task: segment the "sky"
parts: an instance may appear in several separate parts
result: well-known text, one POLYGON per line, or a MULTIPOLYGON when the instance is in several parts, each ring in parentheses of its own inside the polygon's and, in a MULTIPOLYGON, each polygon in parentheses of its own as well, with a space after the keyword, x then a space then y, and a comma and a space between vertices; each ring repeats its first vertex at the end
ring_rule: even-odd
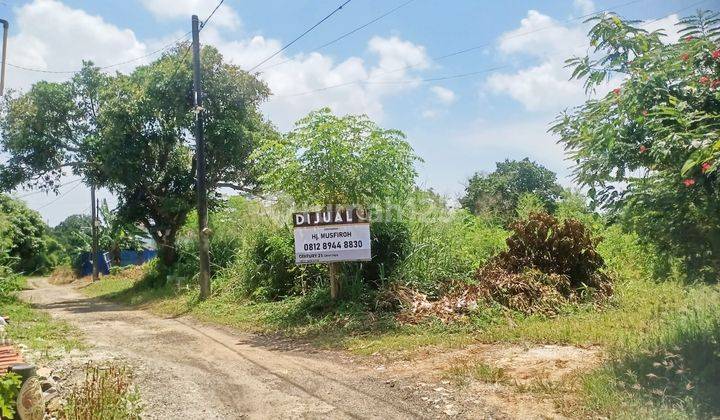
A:
MULTIPOLYGON (((267 117, 282 131, 291 130, 295 121, 318 107, 328 106, 337 114, 367 114, 383 127, 402 130, 423 162, 418 164, 418 184, 454 199, 462 195, 466 179, 477 171, 491 172, 498 160, 529 158, 556 172, 561 183, 572 188, 571 164, 565 160, 563 150, 546 130, 558 113, 587 99, 581 82, 571 81, 563 60, 587 53, 587 24, 582 22, 588 14, 609 10, 628 18, 646 21, 645 29, 665 29, 669 42, 677 39, 674 23, 699 8, 718 10, 720 0, 535 0, 500 1, 462 0, 353 0, 285 51, 254 69, 274 93, 262 107, 267 117), (368 24, 329 46, 317 48, 364 25, 368 24)), ((65 81, 84 59, 103 67, 125 62, 106 71, 127 72, 158 57, 156 52, 189 32, 192 13, 205 20, 219 0, 94 0, 0 0, 0 16, 10 21, 8 64, 59 73, 40 72, 9 66, 6 75, 6 87, 25 90, 39 80, 65 81)), ((228 61, 249 71, 338 7, 345 0, 226 0, 201 32, 201 43, 216 46, 228 61)), ((58 195, 23 190, 15 191, 52 226, 69 215, 90 212, 90 190, 70 174, 58 195)), ((596 94, 604 94, 621 81, 613 79, 596 94)), ((114 206, 115 200, 108 191, 97 194, 114 206)))

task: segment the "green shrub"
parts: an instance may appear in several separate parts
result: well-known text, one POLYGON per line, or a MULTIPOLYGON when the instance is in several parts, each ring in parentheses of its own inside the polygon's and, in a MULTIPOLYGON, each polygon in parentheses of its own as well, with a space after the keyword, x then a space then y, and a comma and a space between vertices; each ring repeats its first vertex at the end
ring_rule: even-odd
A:
POLYGON ((16 402, 21 386, 21 378, 19 375, 12 373, 6 373, 0 376, 0 418, 5 419, 14 419, 16 412, 16 402))
POLYGON ((30 209, 22 202, 0 193, 0 252, 12 258, 10 265, 15 271, 28 274, 33 273, 48 273, 55 265, 62 263, 62 246, 55 240, 48 235, 49 229, 38 212, 30 209))
POLYGON ((254 230, 245 239, 246 245, 225 274, 233 278, 229 280, 237 283, 242 294, 258 300, 277 300, 288 296, 305 292, 327 277, 325 266, 317 265, 307 265, 299 266, 295 264, 293 236, 291 228, 287 226, 272 228, 268 226, 263 229, 254 230))
POLYGON ((20 290, 20 277, 6 270, 5 271, 6 267, 0 266, 0 303, 6 302, 13 298, 13 292, 20 290))
POLYGON ((381 222, 373 222, 370 227, 371 233, 371 239, 372 261, 361 264, 361 277, 370 287, 377 288, 389 277, 394 273, 397 267, 409 254, 412 248, 410 229, 407 222, 399 221, 394 222, 388 221, 381 222))

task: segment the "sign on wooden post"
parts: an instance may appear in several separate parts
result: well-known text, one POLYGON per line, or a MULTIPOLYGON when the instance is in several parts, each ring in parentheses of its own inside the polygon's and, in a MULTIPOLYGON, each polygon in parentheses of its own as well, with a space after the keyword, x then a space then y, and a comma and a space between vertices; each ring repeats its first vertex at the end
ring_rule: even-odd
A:
POLYGON ((333 208, 315 212, 293 213, 296 264, 328 263, 346 261, 371 261, 371 251, 369 221, 368 215, 365 211, 356 208, 338 209, 333 208))

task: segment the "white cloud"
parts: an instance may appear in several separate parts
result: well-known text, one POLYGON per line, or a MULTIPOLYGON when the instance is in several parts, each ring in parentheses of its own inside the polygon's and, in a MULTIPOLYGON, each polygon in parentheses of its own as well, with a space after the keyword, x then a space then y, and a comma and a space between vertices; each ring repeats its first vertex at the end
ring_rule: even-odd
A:
MULTIPOLYGON (((147 46, 137 39, 132 30, 119 28, 105 21, 102 17, 91 15, 82 10, 70 8, 57 0, 37 0, 15 9, 16 21, 13 31, 16 35, 8 39, 8 62, 25 67, 55 70, 74 70, 80 68, 82 59, 93 60, 97 65, 102 66, 136 58, 147 54, 147 46)), ((32 83, 40 79, 53 80, 67 79, 68 75, 58 75, 30 72, 8 66, 7 73, 7 87, 25 89, 32 83)))
POLYGON ((574 0, 573 3, 574 8, 579 11, 583 15, 589 15, 595 11, 595 3, 591 0, 574 0))
MULTIPOLYGON (((153 14, 156 18, 165 20, 174 19, 188 19, 192 15, 198 15, 200 19, 206 19, 217 5, 217 0, 140 0, 145 8, 153 14)), ((213 25, 234 29, 238 28, 241 22, 240 18, 235 10, 227 5, 222 4, 212 18, 213 25)))
MULTIPOLYGON (((509 58, 532 60, 531 64, 514 72, 493 74, 486 79, 484 89, 494 94, 506 94, 522 104, 527 110, 553 112, 581 103, 586 97, 582 81, 570 80, 571 69, 565 68, 565 59, 574 56, 582 56, 587 52, 588 42, 586 34, 588 28, 586 24, 581 23, 565 25, 535 10, 530 10, 525 18, 521 20, 519 27, 500 36, 498 42, 498 49, 509 58)), ((661 28, 667 36, 663 38, 663 42, 670 43, 677 42, 680 36, 677 31, 678 16, 674 14, 647 24, 641 24, 641 28, 651 31, 661 28)), ((575 0, 574 6, 584 12, 594 9, 592 0, 575 0)), ((618 77, 596 88, 597 95, 603 95, 619 82, 618 77)))
POLYGON ((548 16, 531 9, 525 18, 521 20, 519 27, 502 35, 499 39, 498 49, 507 56, 533 60, 534 64, 510 73, 497 73, 488 77, 484 87, 494 93, 508 95, 523 105, 527 110, 536 111, 556 112, 561 109, 579 103, 586 97, 581 81, 569 80, 571 73, 565 66, 564 61, 571 56, 583 54, 587 44, 586 29, 583 25, 565 26, 548 16))
MULTIPOLYGON (((380 121, 383 116, 383 101, 387 96, 411 89, 419 85, 419 78, 414 75, 415 71, 429 67, 430 63, 425 48, 394 36, 386 38, 375 36, 368 43, 368 51, 378 60, 376 65, 369 64, 363 58, 354 56, 341 61, 320 53, 298 54, 291 56, 281 54, 256 70, 261 72, 260 76, 269 86, 273 95, 263 108, 271 119, 283 130, 291 128, 293 122, 313 109, 326 106, 341 114, 352 113, 364 113, 380 121)), ((238 40, 228 40, 208 26, 203 32, 206 42, 216 46, 229 61, 246 69, 250 69, 281 47, 280 41, 259 36, 238 40)))
POLYGON ((487 85, 493 92, 506 94, 522 104, 528 111, 540 111, 544 110, 555 111, 571 104, 579 104, 585 97, 584 89, 580 83, 567 80, 568 76, 564 68, 552 62, 546 62, 536 66, 532 67, 510 74, 497 74, 490 76, 487 80, 487 85))
POLYGON ((439 101, 443 104, 448 105, 452 104, 457 99, 455 92, 447 88, 440 86, 434 86, 429 89, 435 94, 435 95, 439 101))
POLYGON ((563 56, 582 50, 587 43, 584 29, 580 26, 572 27, 564 26, 552 18, 535 10, 529 10, 526 18, 521 20, 520 27, 501 35, 499 39, 499 50, 506 54, 523 54, 541 58, 563 56))
MULTIPOLYGON (((270 118, 282 129, 289 129, 293 122, 311 110, 328 105, 337 113, 365 113, 376 119, 383 118, 383 102, 388 96, 415 88, 420 84, 417 71, 430 67, 430 62, 424 47, 395 36, 386 37, 374 36, 368 42, 368 58, 353 56, 340 61, 319 53, 301 53, 291 56, 280 54, 271 61, 258 69, 274 94, 264 108, 270 118), (269 66, 286 60, 290 62, 273 67, 269 66), (337 88, 329 88, 340 84, 345 85, 337 88)), ((142 56, 177 38, 179 34, 169 34, 161 39, 140 41, 131 30, 112 25, 99 16, 93 16, 82 10, 72 8, 56 0, 35 0, 16 9, 17 21, 14 32, 18 34, 9 39, 9 62, 26 67, 53 70, 75 70, 80 68, 82 59, 91 59, 99 66, 108 65, 142 56)), ((283 41, 261 36, 237 39, 226 38, 220 32, 233 25, 210 25, 203 30, 203 43, 216 46, 229 61, 249 69, 280 48, 283 41)), ((72 75, 29 72, 10 67, 7 71, 8 87, 25 89, 40 79, 58 81, 67 79, 72 75)), ((147 6, 157 9, 159 15, 171 17, 175 10, 210 4, 197 1, 172 2, 173 7, 161 0, 143 0, 147 6)), ((156 58, 155 56, 108 70, 131 71, 134 67, 156 58)), ((233 15, 219 9, 212 21, 220 17, 233 15)))

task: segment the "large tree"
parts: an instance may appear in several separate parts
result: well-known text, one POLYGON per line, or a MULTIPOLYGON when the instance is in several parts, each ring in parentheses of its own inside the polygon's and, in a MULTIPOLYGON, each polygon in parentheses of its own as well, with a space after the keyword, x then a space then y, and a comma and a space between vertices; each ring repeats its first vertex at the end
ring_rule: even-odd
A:
MULTIPOLYGON (((263 172, 261 179, 268 191, 289 195, 297 205, 315 207, 338 205, 380 206, 403 202, 413 190, 416 174, 414 163, 419 159, 401 131, 390 129, 383 129, 365 116, 348 115, 341 117, 334 115, 328 107, 311 113, 297 122, 294 129, 286 135, 267 139, 253 155, 263 172)), ((335 275, 337 264, 330 264, 331 280, 331 298, 336 299, 341 289, 340 278, 335 275)))
MULTIPOLYGON (((194 111, 192 96, 192 75, 190 58, 185 52, 187 45, 182 45, 151 64, 139 67, 130 74, 105 75, 89 63, 71 81, 64 83, 39 82, 26 94, 8 99, 2 119, 3 149, 11 155, 2 170, 5 189, 28 184, 50 189, 56 186, 61 174, 71 172, 80 175, 89 183, 109 188, 119 199, 118 214, 125 222, 142 224, 157 243, 161 259, 168 266, 176 260, 175 238, 187 215, 195 206, 194 111)), ((201 67, 203 82, 208 194, 213 199, 219 187, 229 187, 252 192, 256 187, 255 174, 247 163, 247 158, 262 137, 273 133, 273 127, 263 119, 258 106, 270 95, 267 86, 252 75, 224 61, 216 49, 206 46, 201 51, 201 67)))
POLYGON ((591 90, 608 81, 615 81, 616 87, 607 94, 561 114, 554 128, 575 164, 575 178, 587 187, 596 203, 616 212, 626 222, 669 254, 679 257, 687 263, 688 268, 712 268, 716 273, 720 271, 720 182, 718 178, 718 161, 720 154, 720 19, 718 13, 706 11, 680 21, 681 40, 676 43, 667 42, 661 31, 648 32, 633 22, 608 13, 590 19, 594 24, 589 33, 593 49, 589 56, 572 58, 568 63, 574 68, 573 76, 585 81, 587 89, 591 90))
POLYGON ((109 82, 109 77, 101 72, 89 62, 83 62, 83 68, 67 82, 57 83, 41 81, 33 85, 28 92, 22 94, 8 93, 0 107, 0 147, 9 157, 0 167, 0 187, 9 191, 19 185, 57 191, 61 177, 66 174, 86 175, 87 168, 93 160, 94 145, 98 142, 99 127, 97 121, 100 109, 99 91, 109 82))
POLYGON ((504 223, 508 223, 516 217, 519 200, 530 193, 537 198, 547 211, 553 211, 557 201, 563 193, 562 187, 557 183, 555 173, 537 163, 526 158, 520 161, 508 160, 496 163, 496 170, 490 173, 476 173, 468 180, 464 195, 459 201, 462 206, 475 214, 489 215, 497 218, 504 223))

